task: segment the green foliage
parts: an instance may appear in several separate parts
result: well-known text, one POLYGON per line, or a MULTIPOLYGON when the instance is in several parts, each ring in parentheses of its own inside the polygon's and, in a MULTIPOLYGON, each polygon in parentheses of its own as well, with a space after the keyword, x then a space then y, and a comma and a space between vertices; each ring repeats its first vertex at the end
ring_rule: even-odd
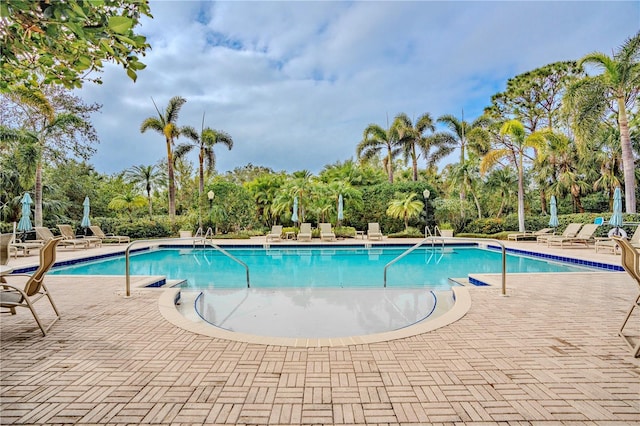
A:
POLYGON ((477 219, 471 222, 465 226, 464 231, 468 233, 484 234, 485 235, 489 234, 493 234, 504 230, 504 220, 499 218, 487 218, 485 219, 477 219))
POLYGON ((151 17, 148 1, 132 1, 118 0, 96 1, 69 0, 65 1, 0 1, 0 14, 3 20, 0 42, 1 69, 0 92, 22 85, 30 86, 47 85, 63 85, 68 88, 80 88, 84 80, 102 83, 99 77, 89 79, 88 74, 102 69, 105 61, 121 64, 131 79, 136 80, 138 71, 144 69, 145 65, 139 61, 138 54, 143 54, 150 47, 145 37, 134 32, 142 15, 151 17))
MULTIPOLYGON (((121 235, 127 235, 133 239, 141 239, 164 238, 170 237, 173 233, 168 224, 153 220, 145 219, 139 219, 132 222, 122 222, 111 232, 121 235)), ((108 231, 103 228, 104 233, 108 231)))
POLYGON ((209 191, 213 191, 215 195, 212 204, 212 208, 208 210, 208 221, 215 224, 221 233, 226 233, 243 229, 250 229, 258 226, 255 201, 247 189, 240 185, 225 181, 218 177, 214 182, 209 184, 205 189, 205 194, 209 191))
MULTIPOLYGON (((418 200, 423 201, 422 193, 425 189, 429 189, 431 193, 432 198, 435 194, 435 189, 425 182, 400 182, 392 183, 385 182, 383 183, 362 188, 362 198, 363 202, 361 206, 354 207, 350 215, 345 216, 345 225, 352 226, 360 230, 366 230, 369 222, 378 222, 384 233, 400 232, 404 227, 402 219, 395 219, 386 215, 387 208, 390 202, 394 197, 396 193, 408 194, 413 192, 418 194, 418 200)), ((424 227, 425 222, 424 211, 420 216, 412 219, 408 222, 410 226, 424 227)), ((434 210, 430 199, 427 200, 429 216, 429 224, 433 225, 432 215, 434 210)))
POLYGON ((390 238, 418 238, 423 237, 423 236, 422 232, 418 229, 413 227, 410 227, 406 229, 399 232, 388 234, 389 239, 390 238))
POLYGON ((341 226, 333 228, 334 234, 335 232, 336 237, 341 238, 354 238, 356 235, 356 229, 352 227, 348 226, 341 226))

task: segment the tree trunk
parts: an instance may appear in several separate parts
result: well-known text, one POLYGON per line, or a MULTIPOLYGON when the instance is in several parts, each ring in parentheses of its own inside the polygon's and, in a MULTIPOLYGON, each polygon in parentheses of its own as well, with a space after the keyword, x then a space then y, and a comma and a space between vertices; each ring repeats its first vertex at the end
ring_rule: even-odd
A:
POLYGON ((518 220, 519 232, 525 232, 525 223, 524 200, 524 174, 522 160, 522 155, 520 155, 518 159, 518 163, 517 167, 518 171, 518 220))
POLYGON ((392 159, 391 150, 389 150, 387 158, 387 163, 389 182, 392 183, 393 183, 394 178, 393 173, 393 168, 392 159))
POLYGON ((151 190, 148 186, 146 191, 147 193, 148 202, 149 218, 151 221, 153 215, 152 202, 151 190))
POLYGON ((171 148, 172 142, 168 137, 166 140, 167 148, 168 170, 168 181, 169 212, 169 216, 172 224, 175 220, 175 183, 173 161, 172 149, 171 148))
POLYGON ((43 212, 42 205, 43 201, 42 196, 42 160, 39 160, 36 167, 35 182, 35 190, 34 199, 35 207, 34 222, 35 226, 42 227, 43 225, 43 212))
POLYGON ((415 149, 415 145, 413 145, 412 148, 412 160, 413 176, 413 180, 415 183, 418 179, 418 172, 417 157, 415 149))
POLYGON ((617 97, 618 109, 618 119, 622 152, 622 158, 624 178, 625 199, 626 213, 636 213, 636 202, 635 191, 636 193, 634 156, 632 149, 628 121, 626 110, 624 97, 617 97))

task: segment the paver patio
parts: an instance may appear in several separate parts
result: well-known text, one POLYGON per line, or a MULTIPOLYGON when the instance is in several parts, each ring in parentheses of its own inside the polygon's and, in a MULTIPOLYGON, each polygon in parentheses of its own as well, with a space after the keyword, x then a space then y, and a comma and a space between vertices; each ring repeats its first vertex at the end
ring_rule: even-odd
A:
MULTIPOLYGON (((163 290, 148 289, 136 290, 131 298, 123 298, 124 278, 49 277, 48 285, 63 316, 44 339, 28 311, 1 316, 0 424, 309 424, 576 425, 640 425, 640 364, 616 332, 638 288, 625 273, 572 274, 509 276, 507 297, 500 296, 498 287, 471 289, 472 308, 461 320, 437 330, 413 337, 372 344, 335 347, 300 348, 241 343, 194 334, 171 325, 159 313, 158 298, 163 290)), ((593 256, 593 249, 564 250, 572 256, 593 256)), ((51 318, 50 309, 41 300, 36 306, 46 319, 51 318)), ((77 255, 71 250, 63 250, 59 257, 77 255)), ((634 321, 634 332, 640 336, 640 321, 634 321)), ((618 256, 606 255, 600 258, 615 262, 618 256)))

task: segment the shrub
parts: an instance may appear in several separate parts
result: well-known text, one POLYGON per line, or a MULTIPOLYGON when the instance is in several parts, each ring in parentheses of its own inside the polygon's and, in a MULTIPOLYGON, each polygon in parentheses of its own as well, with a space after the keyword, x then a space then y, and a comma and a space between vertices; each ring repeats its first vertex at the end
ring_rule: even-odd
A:
POLYGON ((335 227, 334 230, 336 237, 343 238, 354 238, 356 235, 356 230, 354 227, 346 226, 342 226, 338 227, 335 227))
POLYGON ((169 237, 173 234, 168 226, 158 221, 152 221, 148 219, 140 220, 132 222, 123 222, 118 225, 113 232, 119 235, 127 235, 133 239, 141 239, 164 238, 169 237))
POLYGON ((418 238, 423 237, 423 236, 422 232, 418 229, 414 227, 409 227, 408 229, 400 231, 400 232, 393 233, 388 235, 389 238, 418 238))

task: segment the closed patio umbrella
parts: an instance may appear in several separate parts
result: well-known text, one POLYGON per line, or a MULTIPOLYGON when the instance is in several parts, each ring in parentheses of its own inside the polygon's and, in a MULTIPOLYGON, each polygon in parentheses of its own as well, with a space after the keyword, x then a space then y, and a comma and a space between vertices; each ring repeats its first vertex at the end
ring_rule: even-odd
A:
POLYGON ((83 217, 81 222, 81 226, 85 229, 85 233, 86 235, 86 228, 92 225, 89 217, 90 211, 90 203, 89 198, 90 197, 86 196, 83 203, 83 217))
POLYGON ((551 197, 551 201, 550 206, 551 216, 549 222, 549 226, 555 228, 559 226, 559 223, 557 213, 557 206, 556 197, 552 195, 551 197))
POLYGON ((294 223, 294 224, 298 222, 299 218, 298 217, 298 199, 296 196, 294 199, 293 207, 293 211, 291 219, 294 223))
POLYGON ((339 195, 338 204, 338 209, 337 218, 340 223, 344 218, 344 216, 343 199, 342 194, 339 195))
POLYGON ((622 199, 620 187, 616 187, 614 193, 613 210, 613 214, 609 221, 610 226, 615 226, 615 230, 612 230, 611 235, 621 236, 620 228, 623 223, 622 208, 622 199))
POLYGON ((22 208, 21 213, 21 217, 17 227, 17 230, 25 232, 32 229, 32 224, 30 220, 30 215, 31 211, 30 206, 33 202, 28 192, 24 194, 21 200, 22 208))

